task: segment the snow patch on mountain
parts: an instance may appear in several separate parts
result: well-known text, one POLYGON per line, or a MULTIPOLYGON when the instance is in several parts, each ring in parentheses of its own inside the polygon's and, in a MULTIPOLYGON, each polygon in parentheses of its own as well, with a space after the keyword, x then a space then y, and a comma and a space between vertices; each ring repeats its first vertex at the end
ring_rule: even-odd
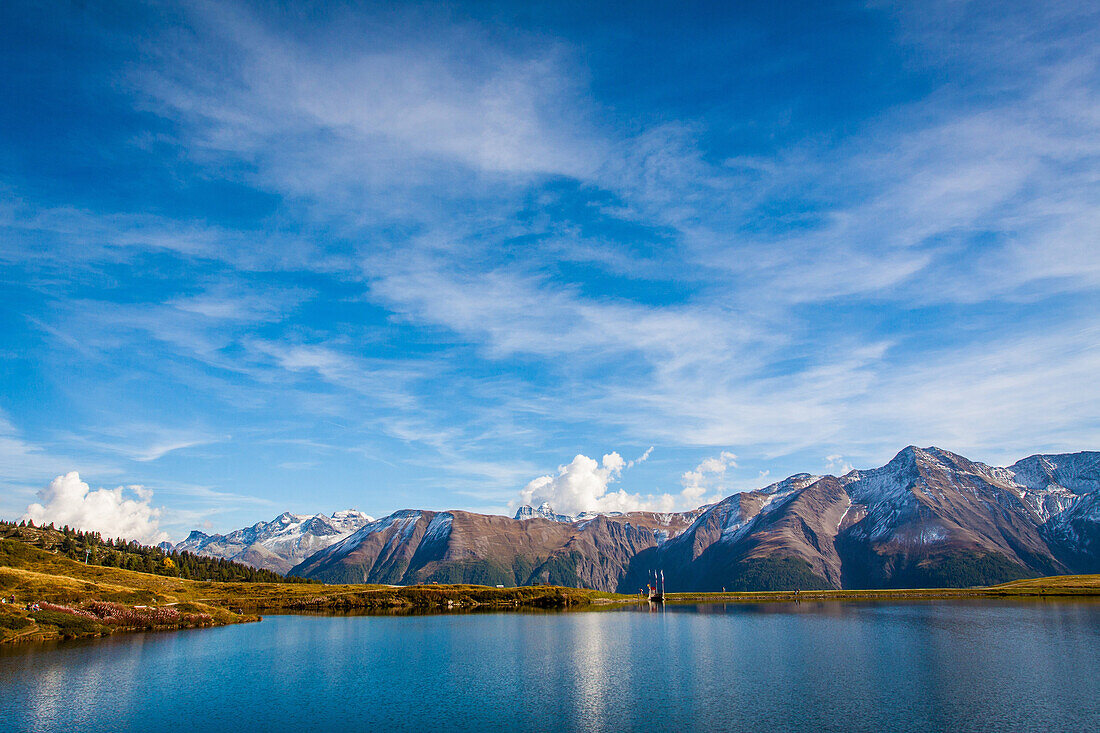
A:
POLYGON ((442 512, 435 515, 429 523, 422 540, 423 543, 438 541, 444 541, 449 537, 453 523, 453 515, 448 512, 442 512))

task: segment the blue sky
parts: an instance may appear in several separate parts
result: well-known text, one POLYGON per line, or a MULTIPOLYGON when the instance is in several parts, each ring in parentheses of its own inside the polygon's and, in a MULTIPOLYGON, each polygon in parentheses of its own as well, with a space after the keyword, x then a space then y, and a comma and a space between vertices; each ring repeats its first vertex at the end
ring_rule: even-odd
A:
POLYGON ((685 506, 802 471, 822 473, 882 464, 905 444, 936 445, 1004 465, 1031 453, 1100 448, 1100 12, 1093 3, 405 3, 13 3, 0 6, 0 513, 16 519, 54 477, 75 470, 92 489, 131 486, 123 494, 158 510, 157 529, 177 539, 193 526, 223 531, 278 514, 357 508, 377 516, 408 506, 508 512, 541 475, 599 507, 685 506))

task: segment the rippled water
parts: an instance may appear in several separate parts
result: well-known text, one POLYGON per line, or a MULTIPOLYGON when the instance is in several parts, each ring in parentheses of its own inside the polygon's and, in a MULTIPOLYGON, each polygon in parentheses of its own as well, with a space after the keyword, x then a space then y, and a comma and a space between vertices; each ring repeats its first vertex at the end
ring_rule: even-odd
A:
POLYGON ((0 652, 0 730, 85 731, 353 731, 379 729, 577 730, 886 731, 1083 731, 1100 729, 1100 604, 1061 602, 1010 604, 936 602, 891 605, 821 604, 670 606, 659 614, 636 609, 575 613, 412 616, 272 616, 257 624, 185 632, 118 636, 108 640, 16 648, 0 652))

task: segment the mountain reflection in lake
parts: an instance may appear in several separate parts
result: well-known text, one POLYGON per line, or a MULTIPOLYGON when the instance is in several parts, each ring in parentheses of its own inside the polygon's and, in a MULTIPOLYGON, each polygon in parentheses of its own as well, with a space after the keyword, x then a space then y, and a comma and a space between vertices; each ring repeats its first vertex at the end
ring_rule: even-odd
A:
POLYGON ((1100 604, 1082 602, 933 602, 898 604, 671 605, 652 613, 645 605, 593 612, 524 614, 513 613, 418 616, 272 616, 257 624, 187 632, 125 635, 101 641, 18 647, 0 652, 0 719, 4 730, 67 731, 355 731, 375 729, 582 730, 878 731, 979 730, 1023 731, 1095 729, 1100 723, 1100 604))

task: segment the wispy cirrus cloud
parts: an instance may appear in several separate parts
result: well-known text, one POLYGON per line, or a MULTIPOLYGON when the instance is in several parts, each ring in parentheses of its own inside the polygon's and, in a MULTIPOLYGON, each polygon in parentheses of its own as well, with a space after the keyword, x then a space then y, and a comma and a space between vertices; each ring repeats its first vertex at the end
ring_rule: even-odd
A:
MULTIPOLYGON (((386 191, 385 206, 394 218, 416 217, 426 187, 441 194, 435 180, 476 182, 458 169, 500 176, 559 175, 585 178, 602 157, 603 143, 588 119, 586 90, 575 81, 584 74, 573 51, 545 36, 529 35, 526 43, 502 43, 478 23, 449 22, 423 10, 409 8, 363 14, 334 9, 315 31, 296 37, 274 22, 237 4, 203 3, 189 5, 186 17, 197 35, 170 34, 151 41, 148 51, 163 62, 147 66, 129 77, 151 110, 179 122, 190 153, 201 161, 239 171, 224 155, 248 162, 261 181, 307 199, 364 190, 386 191), (217 61, 221 53, 238 60, 231 71, 217 61), (202 81, 213 77, 227 82, 214 85, 202 81)), ((371 200, 360 204, 373 213, 371 200)))
POLYGON ((204 431, 173 428, 158 424, 130 422, 104 426, 81 433, 69 433, 64 437, 69 443, 88 449, 102 450, 138 462, 155 461, 171 453, 201 446, 211 445, 230 440, 230 435, 214 435, 204 431))

